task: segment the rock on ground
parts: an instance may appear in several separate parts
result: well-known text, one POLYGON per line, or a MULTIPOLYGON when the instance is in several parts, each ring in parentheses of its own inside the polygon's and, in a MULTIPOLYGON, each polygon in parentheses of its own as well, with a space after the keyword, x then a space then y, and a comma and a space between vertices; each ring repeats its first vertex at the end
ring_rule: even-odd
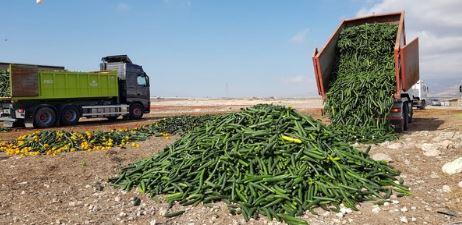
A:
POLYGON ((419 147, 423 150, 423 154, 428 157, 433 157, 437 156, 441 154, 441 151, 439 149, 439 145, 436 144, 424 143, 419 147))
POLYGON ((459 158, 451 162, 449 162, 443 165, 442 169, 444 173, 451 175, 455 174, 460 173, 462 172, 462 157, 459 157, 459 158))
POLYGON ((443 192, 447 193, 451 192, 451 190, 450 186, 446 185, 443 185, 442 190, 443 192))
POLYGON ((424 151, 424 153, 423 154, 428 157, 433 157, 438 156, 442 153, 441 152, 440 150, 432 149, 433 150, 424 151))
POLYGON ((424 143, 421 145, 421 149, 426 152, 427 151, 433 151, 438 150, 438 146, 436 144, 424 143))
POLYGON ((397 150, 398 149, 402 148, 403 147, 402 144, 398 143, 394 143, 389 145, 388 144, 388 148, 397 150))
POLYGON ((384 161, 391 162, 392 160, 392 159, 389 155, 382 153, 377 153, 373 155, 372 154, 371 158, 378 161, 384 161))

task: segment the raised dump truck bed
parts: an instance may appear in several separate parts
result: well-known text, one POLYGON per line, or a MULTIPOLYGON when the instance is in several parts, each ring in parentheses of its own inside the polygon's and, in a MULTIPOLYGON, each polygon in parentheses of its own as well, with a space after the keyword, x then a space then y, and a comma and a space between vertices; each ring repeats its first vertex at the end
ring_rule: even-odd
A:
POLYGON ((407 123, 412 121, 412 100, 406 92, 419 80, 419 47, 418 38, 408 43, 406 42, 404 16, 404 12, 384 14, 349 19, 342 21, 336 30, 321 50, 316 49, 312 58, 313 62, 315 76, 319 95, 326 99, 330 83, 333 79, 333 72, 337 60, 336 47, 339 36, 343 29, 353 26, 370 23, 383 23, 398 24, 398 29, 394 49, 395 71, 395 93, 394 95, 395 103, 392 109, 389 118, 397 129, 399 131, 407 129, 407 123))
POLYGON ((378 15, 349 19, 342 21, 337 29, 323 48, 319 52, 316 48, 313 57, 313 61, 315 76, 317 82, 318 92, 325 99, 331 80, 332 82, 332 74, 336 61, 336 51, 335 51, 338 39, 341 32, 344 28, 369 23, 389 23, 398 25, 398 32, 394 48, 395 64, 395 71, 396 87, 395 98, 400 98, 401 92, 409 90, 419 79, 419 64, 418 37, 408 44, 406 42, 404 20, 404 12, 396 13, 378 15))

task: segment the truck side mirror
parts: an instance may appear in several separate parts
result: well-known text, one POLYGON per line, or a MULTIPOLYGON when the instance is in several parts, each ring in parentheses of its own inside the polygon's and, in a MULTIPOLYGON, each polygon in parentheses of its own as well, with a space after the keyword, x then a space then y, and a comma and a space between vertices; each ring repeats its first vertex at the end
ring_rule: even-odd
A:
POLYGON ((150 85, 149 77, 147 76, 145 76, 146 82, 146 87, 149 87, 150 85))
POLYGON ((150 86, 150 82, 149 77, 145 72, 143 74, 146 81, 146 87, 149 87, 150 86))

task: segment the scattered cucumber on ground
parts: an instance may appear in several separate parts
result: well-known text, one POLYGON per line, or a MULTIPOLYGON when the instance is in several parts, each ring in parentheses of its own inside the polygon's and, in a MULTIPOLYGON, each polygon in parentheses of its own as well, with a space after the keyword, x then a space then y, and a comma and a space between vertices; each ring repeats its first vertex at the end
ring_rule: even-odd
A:
POLYGON ((200 125, 213 117, 209 115, 203 116, 179 116, 163 119, 158 122, 140 127, 135 129, 123 129, 108 131, 93 131, 81 132, 57 130, 49 130, 37 131, 30 134, 23 135, 10 142, 0 143, 0 151, 6 152, 9 155, 34 156, 42 154, 51 155, 56 155, 65 152, 84 151, 103 150, 107 150, 115 146, 123 147, 130 142, 134 148, 138 146, 137 142, 146 140, 149 136, 158 135, 182 134, 200 125))
POLYGON ((8 132, 12 129, 9 128, 0 127, 0 132, 8 132))
MULTIPOLYGON (((246 220, 263 215, 270 220, 275 219, 291 224, 307 224, 304 220, 297 218, 306 211, 319 207, 337 211, 341 203, 354 210, 357 203, 366 200, 382 201, 390 196, 394 191, 401 195, 410 195, 409 189, 400 182, 395 182, 399 172, 385 163, 372 160, 367 153, 359 151, 318 121, 309 116, 302 116, 292 109, 282 106, 258 105, 238 112, 215 117, 208 122, 185 134, 182 138, 151 158, 137 162, 123 169, 120 175, 109 180, 116 186, 128 190, 135 188, 152 196, 165 194, 168 203, 178 202, 184 205, 222 201, 227 203, 231 212, 242 214, 246 220)), ((184 213, 168 212, 169 217, 184 213)))
POLYGON ((391 24, 366 24, 357 26, 345 28, 340 34, 337 46, 338 61, 334 73, 335 80, 331 84, 327 93, 327 100, 324 109, 326 113, 330 118, 332 123, 332 129, 345 140, 353 142, 376 143, 398 138, 386 118, 393 104, 393 95, 395 91, 394 66, 394 47, 398 26, 391 24))

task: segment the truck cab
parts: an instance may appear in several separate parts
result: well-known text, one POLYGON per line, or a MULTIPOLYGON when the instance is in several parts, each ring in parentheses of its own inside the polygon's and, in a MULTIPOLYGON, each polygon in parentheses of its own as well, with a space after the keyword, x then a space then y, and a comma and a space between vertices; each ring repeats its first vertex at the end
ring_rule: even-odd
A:
POLYGON ((131 116, 138 117, 142 113, 150 113, 150 88, 149 77, 143 70, 142 66, 133 63, 127 55, 117 55, 111 56, 103 57, 100 66, 100 71, 117 71, 119 82, 119 104, 126 104, 130 106, 130 110, 131 116))
POLYGON ((408 94, 409 94, 412 100, 412 105, 417 108, 419 109, 423 109, 426 108, 429 89, 425 82, 423 80, 419 80, 418 82, 411 87, 412 88, 408 90, 408 94))

